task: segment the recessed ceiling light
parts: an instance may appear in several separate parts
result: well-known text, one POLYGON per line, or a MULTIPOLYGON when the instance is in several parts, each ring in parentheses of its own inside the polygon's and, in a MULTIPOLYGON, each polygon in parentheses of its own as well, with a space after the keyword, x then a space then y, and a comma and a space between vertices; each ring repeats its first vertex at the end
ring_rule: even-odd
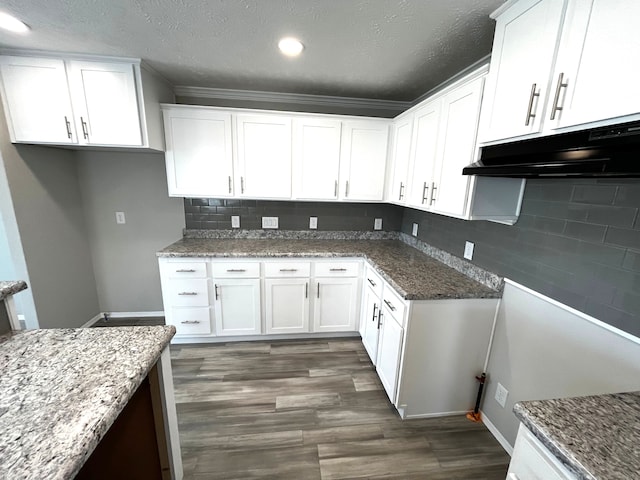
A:
POLYGON ((24 23, 15 17, 9 14, 0 11, 0 28, 16 33, 25 33, 29 31, 29 27, 24 23))
POLYGON ((304 48, 303 44, 297 39, 292 37, 286 37, 279 40, 278 46, 282 53, 285 55, 293 57, 297 56, 301 53, 304 48))

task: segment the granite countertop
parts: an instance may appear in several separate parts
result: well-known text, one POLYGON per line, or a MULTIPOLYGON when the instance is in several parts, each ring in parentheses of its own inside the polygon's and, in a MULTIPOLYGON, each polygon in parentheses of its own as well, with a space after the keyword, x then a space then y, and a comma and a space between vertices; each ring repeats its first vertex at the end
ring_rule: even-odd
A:
POLYGON ((623 393, 547 400, 519 402, 515 405, 514 412, 524 425, 563 463, 581 479, 596 480, 627 480, 640 477, 640 392, 623 393))
POLYGON ((399 240, 369 240, 293 239, 272 238, 268 239, 218 239, 184 238, 156 253, 160 257, 216 257, 220 258, 263 257, 278 257, 283 258, 300 257, 323 258, 346 257, 365 257, 372 266, 398 293, 408 300, 421 300, 463 298, 497 298, 501 296, 501 292, 475 280, 399 240))
POLYGON ((0 301, 4 300, 7 297, 15 294, 23 290, 27 289, 27 284, 23 281, 0 281, 0 301))
POLYGON ((155 326, 84 329, 58 329, 34 330, 11 333, 0 337, 0 478, 13 480, 24 479, 69 479, 75 476, 135 392, 175 333, 174 326, 155 326))

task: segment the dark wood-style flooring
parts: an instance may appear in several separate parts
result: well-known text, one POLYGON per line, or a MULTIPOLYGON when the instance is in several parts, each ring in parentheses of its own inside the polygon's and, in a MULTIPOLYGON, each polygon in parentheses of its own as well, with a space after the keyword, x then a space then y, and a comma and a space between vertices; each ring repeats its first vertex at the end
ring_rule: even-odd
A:
POLYGON ((483 425, 470 422, 463 416, 402 421, 387 398, 370 361, 359 339, 314 340, 301 341, 237 342, 224 344, 177 346, 171 348, 178 417, 186 480, 223 479, 278 479, 313 480, 353 479, 504 480, 510 458, 483 425))

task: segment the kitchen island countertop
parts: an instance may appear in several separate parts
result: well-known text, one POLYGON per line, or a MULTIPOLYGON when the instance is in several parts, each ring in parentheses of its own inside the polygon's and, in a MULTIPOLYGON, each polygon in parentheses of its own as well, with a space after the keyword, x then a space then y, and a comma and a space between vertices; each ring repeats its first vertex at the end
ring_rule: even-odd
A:
POLYGON ((638 477, 640 470, 640 392, 635 392, 522 402, 515 404, 514 412, 519 419, 547 448, 581 480, 629 480, 638 477))
POLYGON ((26 289, 27 289, 27 284, 23 281, 0 281, 0 301, 1 301, 8 297, 26 289))
POLYGON ((84 329, 54 329, 21 331, 0 336, 0 479, 69 479, 76 475, 154 365, 175 333, 174 326, 155 326, 84 329))
POLYGON ((365 257, 375 270, 401 295, 407 300, 423 300, 469 298, 497 298, 501 296, 500 290, 491 288, 429 256, 417 249, 398 240, 289 239, 285 238, 256 239, 236 238, 213 239, 209 238, 184 238, 156 253, 160 257, 265 258, 298 258, 302 257, 317 258, 365 257))

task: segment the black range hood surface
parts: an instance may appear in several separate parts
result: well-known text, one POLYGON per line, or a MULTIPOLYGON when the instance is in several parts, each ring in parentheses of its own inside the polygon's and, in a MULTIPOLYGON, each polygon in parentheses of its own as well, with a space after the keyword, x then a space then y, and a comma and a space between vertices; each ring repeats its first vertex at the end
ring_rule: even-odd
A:
POLYGON ((640 121, 594 129, 543 137, 497 145, 482 147, 479 161, 464 168, 462 174, 467 175, 525 178, 544 177, 640 177, 640 121))

